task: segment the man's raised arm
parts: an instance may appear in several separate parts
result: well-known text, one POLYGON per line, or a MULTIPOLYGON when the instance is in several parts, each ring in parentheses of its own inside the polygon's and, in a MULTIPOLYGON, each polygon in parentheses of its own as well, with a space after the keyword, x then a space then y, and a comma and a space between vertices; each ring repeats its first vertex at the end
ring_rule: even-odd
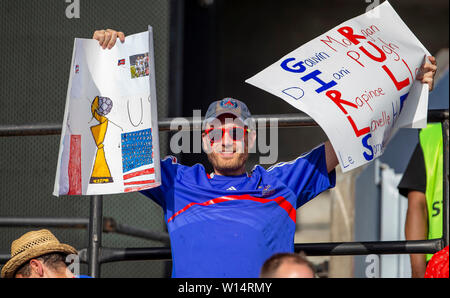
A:
POLYGON ((338 159, 334 150, 333 146, 332 146, 330 141, 326 141, 325 144, 325 152, 327 168, 328 173, 330 173, 339 163, 338 159))

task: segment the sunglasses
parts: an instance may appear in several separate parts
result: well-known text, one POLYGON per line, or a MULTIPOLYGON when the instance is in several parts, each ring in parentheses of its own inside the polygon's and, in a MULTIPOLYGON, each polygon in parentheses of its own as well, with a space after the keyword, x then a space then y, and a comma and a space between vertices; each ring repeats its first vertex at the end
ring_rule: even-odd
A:
POLYGON ((225 134, 226 133, 228 134, 233 141, 241 141, 247 135, 250 130, 242 127, 231 127, 227 128, 215 128, 207 129, 205 132, 206 134, 209 138, 212 144, 213 143, 222 141, 225 134))

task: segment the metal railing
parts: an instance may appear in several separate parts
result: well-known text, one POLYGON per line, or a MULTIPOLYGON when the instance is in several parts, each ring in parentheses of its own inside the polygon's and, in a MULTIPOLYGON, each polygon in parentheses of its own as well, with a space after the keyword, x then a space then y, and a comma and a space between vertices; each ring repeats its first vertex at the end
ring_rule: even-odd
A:
MULTIPOLYGON (((60 218, 56 219, 22 218, 0 218, 0 226, 29 226, 75 228, 88 228, 89 246, 79 251, 80 261, 88 264, 89 275, 93 277, 100 277, 100 264, 109 262, 137 260, 171 260, 171 247, 131 248, 112 248, 102 247, 102 232, 113 232, 160 241, 167 244, 168 240, 167 235, 152 232, 124 225, 117 224, 113 219, 102 218, 103 198, 100 194, 90 197, 90 214, 89 219, 60 218)), ((443 128, 444 160, 443 207, 443 237, 438 239, 415 241, 389 241, 355 242, 309 243, 295 244, 295 252, 302 251, 311 256, 340 255, 396 254, 410 254, 419 253, 424 254, 435 253, 448 245, 449 241, 448 229, 449 225, 449 164, 449 110, 429 110, 428 115, 428 122, 441 122, 443 128)), ((29 125, 0 125, 0 137, 32 136, 43 135, 57 135, 61 133, 62 124, 45 123, 29 125)), ((293 114, 265 115, 254 115, 258 123, 265 123, 267 128, 272 125, 271 119, 277 119, 277 127, 309 127, 318 125, 310 117, 303 113, 293 114)), ((178 130, 176 119, 166 118, 158 121, 159 131, 174 131, 178 130)), ((190 122, 191 128, 201 127, 201 120, 192 118, 190 122)), ((9 258, 9 254, 0 254, 0 264, 6 262, 9 258)), ((181 127, 186 122, 179 122, 181 127)))

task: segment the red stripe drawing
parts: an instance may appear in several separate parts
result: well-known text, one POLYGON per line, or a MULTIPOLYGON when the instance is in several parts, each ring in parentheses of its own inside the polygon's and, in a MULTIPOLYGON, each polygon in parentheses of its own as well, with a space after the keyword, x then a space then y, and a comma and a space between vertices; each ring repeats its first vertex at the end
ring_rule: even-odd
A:
POLYGON ((146 184, 154 183, 156 181, 154 180, 144 180, 142 181, 125 182, 124 184, 125 186, 130 185, 146 184))
POLYGON ((143 185, 145 186, 132 187, 126 188, 125 187, 124 192, 130 192, 137 191, 141 190, 146 189, 150 186, 146 185, 143 185))
POLYGON ((70 135, 70 153, 68 166, 68 170, 69 190, 68 195, 81 195, 82 193, 81 165, 81 135, 70 135))
POLYGON ((134 177, 143 175, 152 174, 154 173, 154 168, 150 168, 148 169, 131 173, 127 174, 123 176, 123 180, 126 180, 134 177))

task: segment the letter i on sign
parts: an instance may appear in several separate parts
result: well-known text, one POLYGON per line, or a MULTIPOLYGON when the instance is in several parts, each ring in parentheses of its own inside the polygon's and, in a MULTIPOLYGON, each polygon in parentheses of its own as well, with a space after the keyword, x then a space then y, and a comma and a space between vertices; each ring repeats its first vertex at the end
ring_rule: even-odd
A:
POLYGON ((317 76, 321 74, 321 71, 317 70, 314 71, 302 77, 301 79, 305 82, 311 79, 315 80, 317 82, 322 86, 314 91, 316 91, 316 93, 320 93, 329 89, 338 84, 334 81, 331 81, 327 83, 326 83, 317 76))

